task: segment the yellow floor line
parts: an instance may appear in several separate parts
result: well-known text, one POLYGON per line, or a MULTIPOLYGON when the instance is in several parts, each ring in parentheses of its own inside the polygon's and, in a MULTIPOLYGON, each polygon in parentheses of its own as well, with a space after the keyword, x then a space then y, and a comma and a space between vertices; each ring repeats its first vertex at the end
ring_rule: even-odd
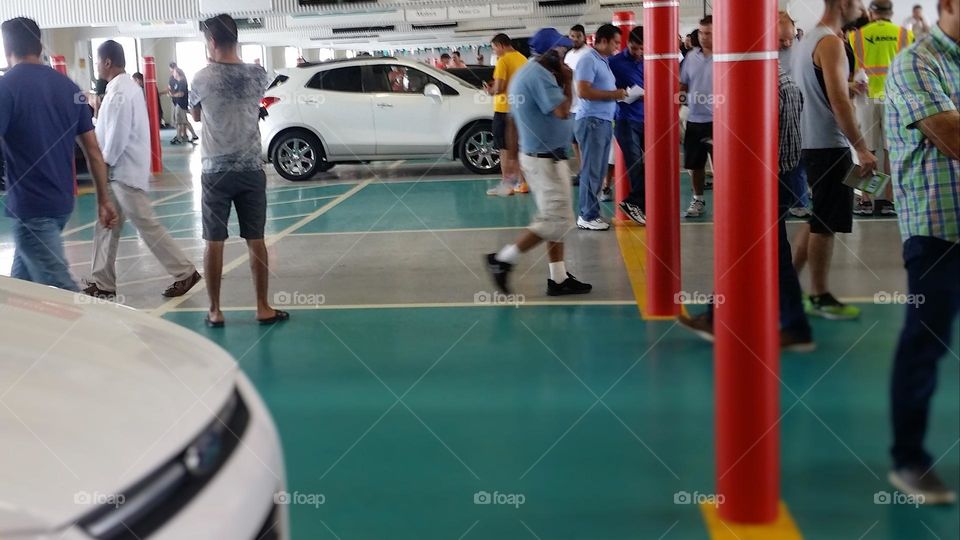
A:
MULTIPOLYGON (((646 257, 647 253, 646 240, 646 228, 629 221, 617 221, 614 226, 621 252, 641 315, 644 320, 673 320, 675 317, 665 316, 656 316, 648 315, 646 309, 646 257)), ((686 315, 686 307, 681 309, 686 315)))
POLYGON ((779 515, 777 520, 771 524, 761 525, 748 525, 724 521, 719 516, 716 505, 704 503, 700 505, 705 522, 711 540, 802 540, 803 537, 792 517, 785 503, 781 501, 779 505, 779 515))

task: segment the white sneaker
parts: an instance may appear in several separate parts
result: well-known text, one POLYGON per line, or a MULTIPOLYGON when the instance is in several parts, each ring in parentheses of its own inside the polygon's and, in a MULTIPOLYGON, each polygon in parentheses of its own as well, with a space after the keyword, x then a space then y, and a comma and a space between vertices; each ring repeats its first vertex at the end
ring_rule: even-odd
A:
POLYGON ((589 221, 584 220, 582 217, 578 217, 577 222, 578 228, 586 230, 592 230, 599 231, 608 230, 610 227, 609 223, 606 222, 599 218, 589 221))
POLYGON ((684 216, 689 218, 694 217, 698 217, 702 216, 705 212, 706 205, 704 200, 692 199, 690 204, 684 215, 684 216))
POLYGON ((514 189, 509 185, 499 182, 496 187, 487 190, 487 195, 492 196, 496 196, 505 197, 510 196, 514 194, 514 189))

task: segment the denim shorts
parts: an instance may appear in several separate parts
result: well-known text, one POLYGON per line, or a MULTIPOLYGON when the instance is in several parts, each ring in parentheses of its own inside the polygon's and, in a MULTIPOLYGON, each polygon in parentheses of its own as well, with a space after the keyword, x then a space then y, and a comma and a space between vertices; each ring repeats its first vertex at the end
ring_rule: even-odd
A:
POLYGON ((227 224, 230 216, 231 205, 236 208, 239 224, 241 237, 248 240, 258 240, 264 238, 267 205, 266 194, 266 176, 262 169, 253 171, 229 171, 213 173, 203 173, 201 177, 203 238, 209 241, 224 241, 229 237, 227 224))

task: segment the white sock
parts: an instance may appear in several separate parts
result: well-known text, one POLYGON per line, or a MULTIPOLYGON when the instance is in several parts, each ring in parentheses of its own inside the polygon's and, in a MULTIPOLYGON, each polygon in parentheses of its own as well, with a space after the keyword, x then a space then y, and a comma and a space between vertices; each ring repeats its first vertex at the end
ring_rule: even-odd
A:
POLYGON ((558 262, 549 262, 550 279, 559 284, 566 280, 568 277, 565 268, 565 264, 563 260, 558 262))
POLYGON ((495 257, 499 261, 504 262, 515 265, 521 253, 516 244, 507 245, 498 252, 495 257))
POLYGON ((700 201, 704 201, 704 196, 702 195, 693 195, 693 199, 696 200, 700 201))

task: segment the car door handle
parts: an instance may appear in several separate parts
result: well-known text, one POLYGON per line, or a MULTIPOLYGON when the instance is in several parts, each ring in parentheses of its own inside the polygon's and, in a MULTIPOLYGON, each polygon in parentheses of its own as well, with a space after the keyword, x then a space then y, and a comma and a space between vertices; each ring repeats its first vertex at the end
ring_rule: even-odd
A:
POLYGON ((377 106, 381 108, 393 108, 393 105, 388 103, 377 103, 377 106))

